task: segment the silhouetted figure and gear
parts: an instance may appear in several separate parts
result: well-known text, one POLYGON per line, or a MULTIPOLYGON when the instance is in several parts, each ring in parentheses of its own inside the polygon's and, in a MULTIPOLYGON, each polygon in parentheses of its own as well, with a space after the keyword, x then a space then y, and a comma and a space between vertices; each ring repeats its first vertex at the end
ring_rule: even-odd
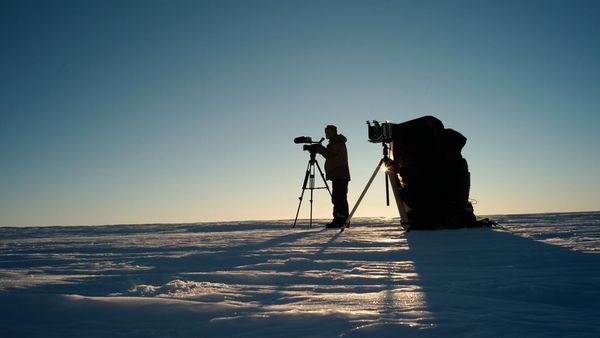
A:
MULTIPOLYGON (((311 157, 304 181, 301 201, 308 182, 311 193, 311 226, 312 224, 312 194, 314 187, 315 163, 328 190, 327 180, 332 181, 333 220, 325 227, 345 229, 350 226, 354 214, 378 172, 385 168, 386 182, 386 199, 389 206, 389 190, 392 190, 400 216, 400 224, 406 230, 456 228, 491 226, 496 223, 488 219, 477 220, 472 205, 469 201, 470 177, 467 161, 462 157, 461 152, 466 143, 466 137, 452 129, 445 128, 440 120, 432 116, 426 116, 398 124, 387 122, 381 123, 377 121, 367 122, 369 142, 381 143, 383 147, 383 156, 350 213, 348 207, 347 196, 350 177, 346 144, 347 138, 337 132, 336 126, 328 125, 325 129, 325 134, 329 142, 326 147, 322 145, 323 138, 318 142, 314 142, 308 137, 295 138, 295 143, 310 143, 303 148, 311 152, 311 157), (326 179, 314 157, 317 152, 325 158, 326 179)), ((294 227, 298 216, 297 211, 294 227)))
POLYGON ((384 144, 384 156, 369 181, 348 219, 347 223, 349 227, 352 216, 381 166, 385 164, 387 177, 391 184, 401 218, 401 224, 407 230, 492 226, 494 222, 487 219, 477 221, 469 199, 470 183, 470 174, 466 160, 462 157, 461 152, 466 143, 466 138, 460 133, 454 130, 445 128, 440 120, 432 116, 426 116, 398 124, 391 123, 367 122, 370 142, 384 144), (392 153, 388 158, 388 147, 392 153))

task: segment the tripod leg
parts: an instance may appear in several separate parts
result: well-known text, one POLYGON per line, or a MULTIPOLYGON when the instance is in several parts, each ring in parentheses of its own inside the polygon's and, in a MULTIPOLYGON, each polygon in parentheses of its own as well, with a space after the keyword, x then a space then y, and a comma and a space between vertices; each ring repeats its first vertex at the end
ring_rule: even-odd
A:
POLYGON ((313 160, 309 165, 310 169, 310 176, 309 180, 310 180, 309 186, 310 192, 310 213, 309 228, 312 228, 313 212, 313 196, 315 187, 314 186, 314 179, 315 181, 314 175, 315 173, 314 164, 313 160))
MULTIPOLYGON (((360 196, 347 219, 345 227, 349 227, 352 219, 353 215, 357 209, 361 202, 363 198, 373 181, 375 177, 380 169, 381 165, 385 163, 383 158, 378 164, 373 173, 367 184, 362 192, 360 196)), ((342 226, 341 231, 345 230, 342 226)))
POLYGON ((399 179, 398 174, 392 171, 387 171, 386 173, 389 179, 395 198, 398 210, 400 215, 401 221, 401 225, 407 230, 410 226, 409 224, 406 207, 402 198, 400 194, 401 184, 399 179))
MULTIPOLYGON (((303 197, 310 174, 311 169, 311 165, 309 161, 306 171, 302 187, 302 192, 300 197, 299 198, 299 202, 294 222, 293 227, 294 228, 295 228, 297 221, 303 197)), ((311 198, 311 204, 312 202, 312 196, 311 198)))
POLYGON ((332 193, 329 187, 324 174, 323 173, 319 164, 315 159, 315 161, 316 165, 319 171, 321 177, 324 183, 326 188, 331 196, 332 196, 332 193))
MULTIPOLYGON (((389 206, 389 183, 390 179, 388 173, 389 175, 389 169, 386 170, 386 175, 384 175, 385 182, 386 200, 386 206, 389 206)), ((387 167, 387 164, 386 165, 387 167)))

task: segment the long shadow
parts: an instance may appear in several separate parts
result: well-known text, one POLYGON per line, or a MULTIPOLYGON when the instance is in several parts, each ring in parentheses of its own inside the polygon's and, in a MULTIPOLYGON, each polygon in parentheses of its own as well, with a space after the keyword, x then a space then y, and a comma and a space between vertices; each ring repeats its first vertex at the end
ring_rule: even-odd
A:
POLYGON ((600 316, 600 255, 583 253, 490 229, 469 229, 465 230, 452 230, 412 232, 405 234, 410 248, 409 257, 414 261, 420 284, 426 296, 427 308, 435 317, 436 335, 449 336, 459 336, 463 335, 480 336, 600 337, 600 325, 597 320, 600 316))

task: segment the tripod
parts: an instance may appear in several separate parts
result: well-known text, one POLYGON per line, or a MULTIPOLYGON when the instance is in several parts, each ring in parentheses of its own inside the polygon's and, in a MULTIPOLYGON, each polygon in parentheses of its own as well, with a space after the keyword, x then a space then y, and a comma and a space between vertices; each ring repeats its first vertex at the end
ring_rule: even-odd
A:
POLYGON ((299 198, 299 204, 297 210, 296 216, 294 221, 293 228, 295 228, 297 221, 304 194, 307 189, 310 190, 310 215, 309 228, 312 228, 313 208, 313 191, 316 189, 327 189, 331 197, 331 193, 332 194, 327 183, 324 175, 316 159, 316 151, 311 150, 310 155, 302 187, 302 192, 299 198), (316 166, 325 185, 324 187, 315 187, 315 166, 316 166))
POLYGON ((389 147, 387 143, 383 142, 382 144, 383 148, 383 157, 377 165, 372 175, 348 217, 345 226, 341 228, 340 232, 343 232, 345 228, 350 226, 353 215, 357 209, 378 172, 382 169, 382 165, 385 166, 385 171, 386 175, 385 179, 386 183, 386 202, 389 207, 389 184, 391 183, 397 206, 401 219, 401 224, 407 228, 408 228, 408 219, 405 205, 400 194, 401 182, 394 170, 394 161, 389 158, 389 147))

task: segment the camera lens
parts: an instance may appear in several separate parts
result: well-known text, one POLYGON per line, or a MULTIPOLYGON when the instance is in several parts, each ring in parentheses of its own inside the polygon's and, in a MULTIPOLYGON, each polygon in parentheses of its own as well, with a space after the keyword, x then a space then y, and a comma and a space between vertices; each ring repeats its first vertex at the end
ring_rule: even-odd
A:
POLYGON ((312 141, 311 137, 301 136, 300 137, 296 137, 294 140, 294 143, 298 144, 303 143, 311 143, 312 141))

